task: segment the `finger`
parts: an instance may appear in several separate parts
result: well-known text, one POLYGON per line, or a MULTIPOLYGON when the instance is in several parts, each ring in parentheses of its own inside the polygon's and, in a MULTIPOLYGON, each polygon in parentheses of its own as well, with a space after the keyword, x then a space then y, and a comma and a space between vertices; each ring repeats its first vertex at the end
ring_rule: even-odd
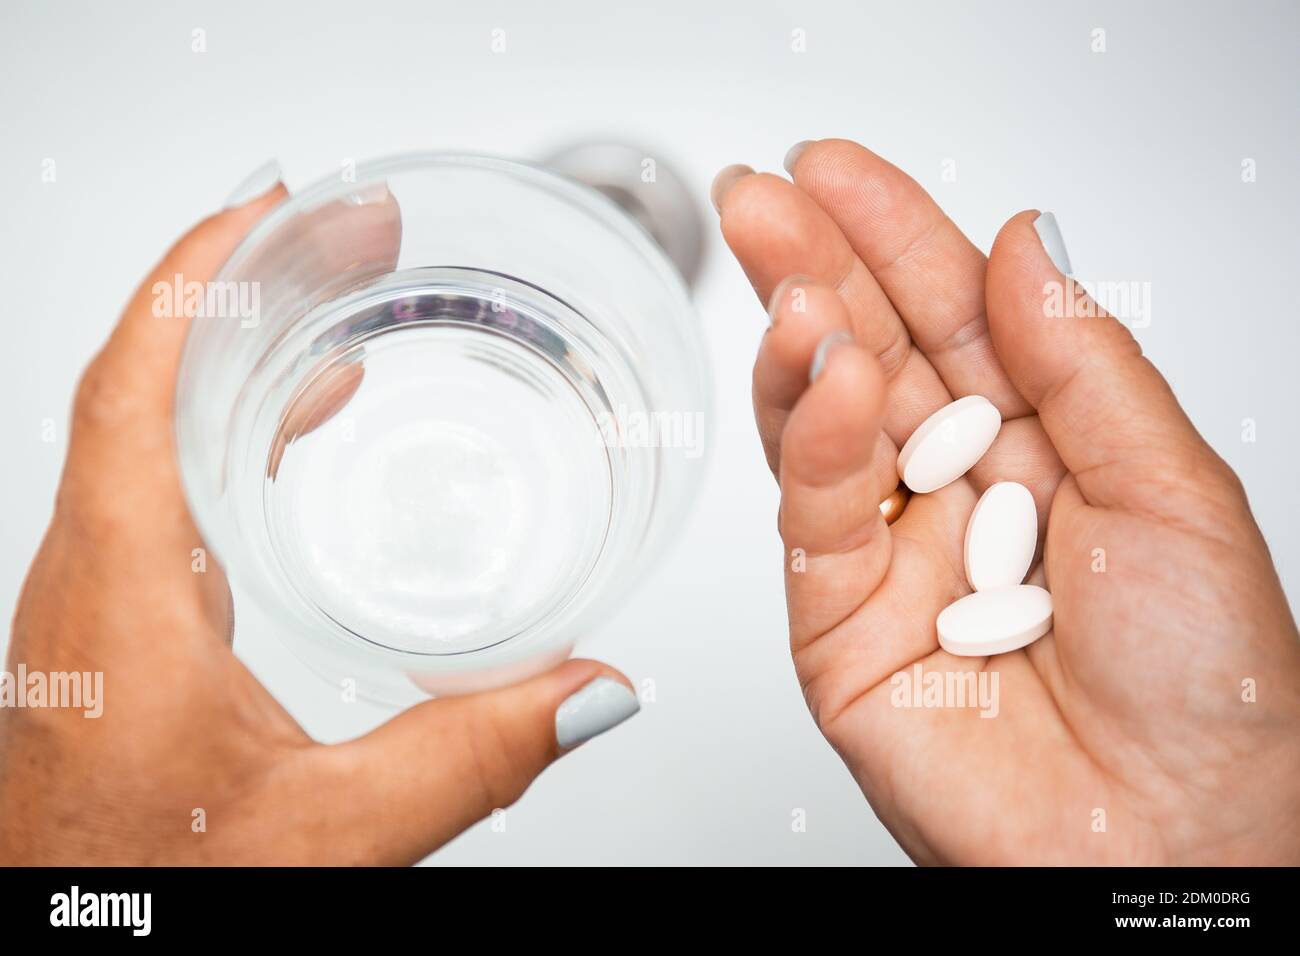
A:
POLYGON ((1222 475, 1227 469, 1198 434, 1163 377, 1145 357, 1128 328, 1102 310, 1049 256, 1050 247, 1067 271, 1070 266, 1053 216, 1030 211, 1015 215, 1000 231, 990 256, 987 291, 992 336, 1004 364, 1021 393, 1037 409, 1041 422, 1084 497, 1090 504, 1138 506, 1159 513, 1190 504, 1177 498, 1184 476, 1222 475))
POLYGON ((890 400, 884 419, 884 431, 899 445, 930 414, 952 398, 928 361, 916 350, 892 304, 849 245, 838 227, 806 193, 780 177, 749 173, 724 183, 718 199, 723 234, 762 302, 767 305, 778 282, 792 274, 803 274, 835 290, 846 304, 856 340, 876 356, 890 384, 890 400))
MULTIPOLYGON (((821 369, 814 382, 802 391, 784 426, 780 456, 782 496, 780 528, 786 548, 786 583, 792 648, 808 702, 818 719, 828 721, 890 673, 937 650, 933 621, 937 612, 966 591, 961 554, 962 536, 977 495, 971 483, 959 480, 935 493, 913 496, 896 523, 887 529, 877 503, 897 484, 896 447, 880 430, 883 372, 863 348, 836 344, 834 331, 817 347, 812 364, 821 369)), ((807 301, 833 313, 833 305, 810 290, 807 301)), ((778 295, 778 310, 787 290, 785 283, 778 295)), ((791 393, 799 387, 785 372, 791 393)))
POLYGON ((254 224, 289 195, 282 184, 277 182, 261 195, 243 205, 210 216, 177 241, 137 289, 96 362, 104 376, 115 381, 114 393, 141 416, 169 420, 181 350, 191 322, 183 302, 167 302, 163 294, 174 290, 178 276, 182 285, 210 282, 254 224))
MULTIPOLYGON (((401 209, 383 181, 359 186, 356 192, 343 200, 331 200, 290 220, 264 240, 241 266, 241 272, 257 282, 262 291, 263 311, 272 316, 287 310, 299 315, 339 289, 394 270, 400 254, 402 235, 401 209)), ((347 405, 360 388, 365 375, 366 347, 357 345, 346 363, 327 367, 303 398, 293 402, 267 461, 267 477, 275 477, 288 444, 326 423, 347 405)), ((387 306, 382 306, 329 333, 338 342, 363 334, 365 323, 383 319, 387 306)))
POLYGON ((886 382, 880 365, 866 350, 833 334, 818 347, 813 366, 814 380, 790 414, 784 433, 780 466, 781 498, 780 531, 788 554, 786 582, 792 647, 796 652, 849 616, 878 587, 890 563, 890 537, 878 503, 896 487, 895 458, 879 454, 886 382))
POLYGON ((174 289, 178 275, 182 284, 209 282, 255 222, 288 195, 278 182, 266 192, 242 206, 210 216, 179 240, 140 285, 103 348, 84 373, 75 398, 69 455, 59 501, 85 511, 102 505, 129 514, 136 506, 180 512, 184 510, 174 460, 172 410, 180 357, 190 322, 182 303, 166 304, 162 291, 174 289))
MULTIPOLYGON (((355 286, 370 278, 393 271, 400 255, 403 227, 400 206, 383 180, 357 185, 355 191, 345 198, 328 200, 289 219, 267 235, 239 266, 241 276, 260 284, 262 313, 273 316, 286 311, 302 312, 347 287, 355 286)), ((349 335, 354 329, 345 327, 340 334, 349 335)))
POLYGON ((986 258, 910 176, 864 147, 846 140, 830 139, 800 145, 786 161, 794 180, 828 215, 889 298, 916 345, 938 373, 953 396, 982 394, 997 406, 1005 419, 1025 415, 1031 410, 1003 369, 988 333, 984 291, 986 258))
POLYGON ((208 559, 179 487, 170 416, 177 368, 188 324, 183 315, 155 309, 157 283, 173 284, 177 274, 201 283, 214 274, 254 223, 287 195, 278 181, 242 205, 210 217, 175 244, 137 290, 103 349, 83 374, 74 404, 70 447, 57 498, 56 515, 41 551, 63 552, 60 574, 75 587, 120 589, 132 595, 133 622, 105 619, 95 631, 97 639, 112 639, 122 646, 154 647, 153 653, 188 655, 191 645, 182 636, 230 638, 230 595, 222 569, 208 559), (166 650, 157 650, 156 634, 172 634, 166 650), (193 600, 176 600, 187 593, 193 600))
POLYGON ((772 325, 760 345, 753 372, 753 401, 758 430, 773 474, 778 475, 782 431, 790 412, 809 386, 809 372, 818 344, 837 330, 850 335, 850 318, 843 302, 833 289, 805 276, 792 276, 779 284, 771 299, 769 314, 772 325))
MULTIPOLYGON (((113 444, 120 448, 136 427, 152 438, 161 426, 169 430, 180 356, 193 314, 171 293, 178 285, 183 289, 209 284, 254 224, 289 195, 278 182, 266 192, 247 203, 208 218, 179 240, 139 287, 91 370, 92 396, 113 426, 113 444)), ((276 228, 240 267, 241 280, 258 285, 260 312, 276 315, 281 304, 291 301, 302 309, 340 286, 393 268, 401 247, 401 216, 395 201, 382 183, 368 186, 354 198, 331 201, 276 228)))
POLYGON ((278 476, 278 470, 284 454, 291 443, 318 428, 344 408, 360 388, 364 375, 364 349, 359 349, 352 360, 327 367, 309 391, 302 392, 305 398, 293 403, 276 438, 267 462, 267 477, 273 480, 278 476))
POLYGON ((477 821, 512 804, 550 763, 590 738, 614 727, 639 711, 639 701, 623 674, 592 660, 571 660, 548 672, 517 685, 463 697, 439 699, 413 707, 359 740, 311 752, 314 763, 309 779, 314 801, 311 810, 347 859, 386 863, 414 863, 477 821))
MULTIPOLYGON (((193 310, 174 298, 168 307, 162 291, 209 283, 255 224, 288 195, 280 182, 267 182, 259 195, 210 217, 177 242, 138 289, 106 344, 84 374, 75 400, 70 448, 48 541, 74 541, 68 574, 82 574, 101 587, 129 589, 138 611, 161 616, 150 628, 106 626, 99 631, 128 641, 149 642, 159 633, 229 637, 230 596, 221 569, 209 559, 182 492, 176 461, 172 415, 178 367, 193 310), (193 602, 175 599, 192 592, 193 602)), ((400 221, 396 215, 341 202, 335 208, 352 210, 353 221, 400 221)), ((342 375, 333 393, 340 408, 360 382, 358 376, 342 375)), ((316 263, 335 262, 343 254, 303 255, 316 263)), ((395 240, 387 239, 388 257, 396 257, 395 240)), ((390 237, 392 229, 371 231, 390 237)))
MULTIPOLYGON (((184 509, 175 466, 172 419, 177 372, 192 312, 168 290, 206 287, 255 223, 288 195, 279 182, 253 200, 210 217, 176 243, 135 294, 106 345, 83 376, 74 412, 73 439, 66 476, 89 472, 97 481, 72 483, 78 489, 99 487, 110 494, 107 506, 130 510, 130 496, 184 509), (118 473, 123 481, 103 480, 118 473), (170 297, 170 308, 159 304, 170 297)), ((330 201, 275 228, 239 267, 239 281, 257 285, 261 315, 275 315, 287 301, 300 310, 338 287, 393 268, 400 251, 401 219, 397 204, 382 182, 361 187, 356 197, 330 201)), ((302 429, 314 428, 339 411, 359 388, 364 371, 361 353, 355 371, 339 374, 329 402, 314 409, 302 429)), ((240 327, 239 334, 255 334, 240 327)))

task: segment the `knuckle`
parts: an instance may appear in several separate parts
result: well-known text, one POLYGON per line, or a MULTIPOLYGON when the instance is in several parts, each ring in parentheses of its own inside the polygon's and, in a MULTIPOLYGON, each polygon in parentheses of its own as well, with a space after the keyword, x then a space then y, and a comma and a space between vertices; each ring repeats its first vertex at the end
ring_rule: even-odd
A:
POLYGON ((892 376, 898 373, 912 357, 913 351, 913 344, 906 328, 900 323, 887 342, 882 344, 877 354, 877 360, 886 376, 892 376))
POLYGON ((133 519, 126 510, 118 506, 113 496, 103 494, 101 488, 93 482, 87 489, 82 481, 77 487, 62 486, 57 496, 55 510, 56 518, 68 531, 72 540, 80 542, 84 553, 95 554, 122 540, 130 529, 133 519))
POLYGON ((1247 500, 1246 490, 1240 478, 1232 467, 1209 446, 1205 444, 1197 456, 1195 465, 1190 467, 1198 475, 1207 497, 1224 508, 1231 509, 1246 504, 1247 500))
POLYGON ((1090 323, 1083 327, 1094 335, 1097 350, 1111 362, 1117 364, 1128 362, 1137 362, 1143 359, 1143 352, 1141 344, 1129 326, 1119 319, 1102 310, 1098 307, 1100 321, 1090 323))
POLYGON ((513 743, 498 717, 494 714, 485 719, 464 727, 459 737, 466 749, 478 798, 478 804, 484 817, 496 809, 508 807, 519 799, 531 781, 532 775, 528 771, 528 762, 518 746, 513 743))
POLYGON ((229 217, 224 213, 216 213, 207 217, 176 242, 169 254, 169 258, 180 263, 209 260, 215 257, 219 257, 227 244, 227 236, 230 231, 229 217))
POLYGON ((139 411, 139 401, 133 392, 112 369, 101 354, 92 361, 83 374, 76 391, 73 409, 74 426, 93 429, 119 426, 133 417, 139 411))

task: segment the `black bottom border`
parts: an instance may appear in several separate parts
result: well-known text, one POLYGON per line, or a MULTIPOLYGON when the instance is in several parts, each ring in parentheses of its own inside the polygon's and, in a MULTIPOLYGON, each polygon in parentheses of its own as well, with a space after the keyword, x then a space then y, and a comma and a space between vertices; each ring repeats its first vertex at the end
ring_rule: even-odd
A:
POLYGON ((850 932, 866 941, 879 934, 912 933, 916 942, 1042 939, 1041 931, 1055 931, 1060 939, 1099 936, 1229 942, 1242 933, 1284 930, 1294 917, 1295 869, 847 869, 560 869, 454 869, 431 867, 402 870, 34 868, 0 870, 0 907, 8 940, 29 936, 174 940, 233 941, 282 936, 300 942, 379 941, 394 933, 422 933, 432 943, 447 932, 495 942, 511 931, 546 937, 574 916, 589 926, 607 919, 625 931, 688 933, 696 944, 711 935, 731 943, 750 937, 766 941, 775 923, 796 931, 850 932), (144 894, 148 894, 148 935, 140 934, 144 921, 144 894), (85 926, 85 921, 113 922, 117 926, 85 926))

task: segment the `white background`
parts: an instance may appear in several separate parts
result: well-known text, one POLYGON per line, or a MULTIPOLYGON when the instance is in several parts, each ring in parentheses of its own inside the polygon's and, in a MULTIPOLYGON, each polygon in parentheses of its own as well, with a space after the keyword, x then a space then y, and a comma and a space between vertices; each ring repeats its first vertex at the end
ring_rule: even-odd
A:
MULTIPOLYGON (((1137 334, 1211 442, 1241 473, 1293 601, 1300 592, 1300 544, 1293 501, 1300 474, 1296 450, 1297 252, 1300 74, 1295 3, 831 3, 657 4, 639 11, 608 3, 197 3, 5 4, 0 10, 0 180, 7 191, 0 244, 6 345, 0 351, 1 607, 10 612, 52 506, 73 383, 145 271, 175 236, 220 204, 238 181, 270 156, 281 160, 290 189, 338 171, 341 161, 437 147, 535 157, 588 135, 630 139, 681 171, 703 201, 715 169, 734 161, 776 171, 787 147, 802 138, 858 138, 913 174, 985 250, 1004 219, 1024 207, 1054 210, 1081 277, 1151 282, 1154 321, 1137 334), (1258 182, 1242 183, 1242 159, 1257 161, 1258 182), (206 29, 207 53, 191 52, 193 29, 206 29), (506 53, 490 52, 492 29, 506 31, 506 53), (43 420, 58 422, 57 442, 41 442, 43 420), (1106 53, 1090 52, 1096 27, 1106 29, 1106 53), (41 182, 43 160, 56 160, 57 182, 41 182), (1242 442, 1244 418, 1257 422, 1257 442, 1242 442), (791 51, 794 29, 806 30, 807 52, 791 51), (956 161, 956 183, 940 179, 946 159, 956 161)), ((719 239, 710 212, 708 262, 696 295, 715 371, 717 415, 707 441, 713 464, 693 518, 665 563, 584 651, 656 683, 657 700, 629 723, 558 763, 509 814, 504 834, 481 825, 431 858, 438 863, 906 863, 806 714, 786 651, 775 492, 749 418, 749 367, 766 318, 719 239), (793 809, 807 811, 807 833, 791 832, 793 809)), ((341 706, 336 691, 302 669, 245 601, 236 649, 311 732, 330 741, 357 734, 384 716, 363 704, 341 706)))

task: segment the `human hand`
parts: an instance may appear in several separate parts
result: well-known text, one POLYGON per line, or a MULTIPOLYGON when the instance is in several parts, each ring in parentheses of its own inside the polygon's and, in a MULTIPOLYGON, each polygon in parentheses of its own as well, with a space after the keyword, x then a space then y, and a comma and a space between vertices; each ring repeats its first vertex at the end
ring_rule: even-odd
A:
MULTIPOLYGON (((204 547, 183 497, 175 456, 172 401, 187 321, 152 314, 154 282, 209 281, 253 224, 288 196, 278 181, 255 199, 209 218, 180 240, 139 288, 105 347, 88 368, 77 392, 69 452, 51 524, 26 580, 14 619, 7 671, 45 674, 102 672, 102 715, 88 720, 82 709, 0 708, 0 864, 363 864, 415 862, 490 812, 515 801, 541 771, 564 751, 634 714, 639 707, 623 676, 595 661, 572 660, 512 688, 421 703, 356 741, 329 746, 314 743, 231 652, 233 608, 225 576, 210 558, 203 573, 192 571, 194 549, 204 547)), ((322 252, 317 268, 395 256, 400 234, 395 208, 381 205, 336 210, 337 215, 373 216, 375 229, 349 230, 354 246, 322 252)), ((343 379, 321 422, 345 403, 360 382, 343 379)))
POLYGON ((793 660, 811 712, 885 824, 915 861, 926 863, 1296 863, 1300 858, 1300 651, 1294 619, 1240 483, 1197 432, 1125 326, 1113 318, 1046 318, 1043 295, 1050 288, 1074 290, 1036 234, 1037 212, 1019 213, 1002 228, 987 261, 912 179, 856 143, 826 139, 791 152, 793 182, 729 166, 713 184, 724 235, 772 317, 754 368, 757 428, 781 488, 780 531, 787 551, 786 586, 793 660), (940 610, 968 591, 961 549, 966 522, 981 491, 1000 479, 1018 481, 1032 491, 1039 513, 1040 547, 1028 581, 1050 587, 1055 607, 1053 632, 1021 651, 989 658, 957 658, 939 649, 934 622, 940 610), (887 527, 877 506, 897 486, 896 451, 925 417, 954 398, 979 393, 998 406, 1004 421, 998 440, 967 476, 932 494, 914 496, 899 519, 887 527), (1001 696, 996 719, 981 719, 977 709, 894 706, 892 676, 920 664, 929 673, 997 672, 1001 696), (836 330, 851 330, 854 342, 823 350, 820 374, 808 384, 817 345, 836 330), (790 567, 794 548, 806 554, 802 571, 790 567))

